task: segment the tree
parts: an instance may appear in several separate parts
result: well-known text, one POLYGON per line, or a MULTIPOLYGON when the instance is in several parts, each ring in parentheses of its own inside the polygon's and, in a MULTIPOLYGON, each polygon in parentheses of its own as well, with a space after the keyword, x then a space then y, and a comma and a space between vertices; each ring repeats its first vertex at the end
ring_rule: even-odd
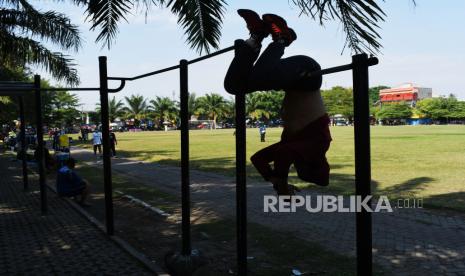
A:
POLYGON ((247 94, 246 97, 246 113, 252 120, 256 120, 269 119, 271 114, 270 113, 266 107, 267 103, 264 101, 262 96, 264 92, 255 92, 257 93, 247 94))
POLYGON ((73 61, 67 56, 59 52, 52 51, 40 42, 43 41, 57 46, 62 50, 66 51, 71 50, 77 51, 80 47, 81 43, 77 26, 71 24, 69 19, 65 15, 52 11, 42 12, 37 10, 26 0, 9 0, 0 2, 0 61, 1 59, 0 71, 7 71, 12 75, 18 68, 21 70, 31 64, 40 66, 50 73, 55 79, 69 83, 68 84, 75 85, 79 83, 77 72, 73 67, 73 61))
POLYGON ((64 126, 71 126, 76 123, 80 120, 80 113, 78 109, 80 105, 78 96, 76 94, 72 94, 66 91, 55 91, 51 92, 47 92, 43 93, 43 105, 44 123, 49 126, 59 127, 64 126))
POLYGON ((436 120, 440 120, 459 119, 463 118, 464 109, 463 108, 463 102, 458 101, 454 95, 450 95, 448 98, 444 97, 434 98, 429 98, 423 99, 417 102, 416 107, 417 112, 422 116, 436 120))
POLYGON ((211 93, 198 98, 199 109, 199 113, 202 114, 206 115, 208 118, 213 120, 213 128, 216 128, 216 123, 218 116, 224 114, 227 110, 227 103, 225 99, 221 95, 213 93, 211 93))
MULTIPOLYGON (((117 101, 115 97, 114 97, 109 101, 108 108, 109 118, 110 122, 114 122, 116 118, 120 118, 124 116, 125 114, 125 112, 124 103, 120 100, 117 101)), ((96 112, 100 114, 101 110, 100 103, 97 103, 97 105, 96 112)))
POLYGON ((174 101, 167 97, 161 97, 157 96, 155 100, 151 100, 150 103, 151 104, 150 108, 155 116, 160 122, 161 126, 164 122, 176 120, 177 116, 178 118, 179 111, 174 101))
POLYGON ((409 104, 408 104, 404 102, 399 102, 401 103, 384 104, 381 108, 376 114, 377 118, 382 120, 399 119, 406 119, 411 118, 412 114, 412 109, 409 104))
POLYGON ((198 100, 195 93, 189 93, 188 102, 188 110, 189 118, 193 115, 198 115, 198 113, 199 105, 198 100))
MULTIPOLYGON (((186 35, 188 44, 201 53, 204 50, 209 52, 211 47, 217 48, 221 32, 221 26, 225 10, 226 0, 155 0, 151 1, 143 0, 134 1, 128 0, 102 0, 98 1, 76 0, 75 2, 87 7, 86 11, 92 24, 91 29, 101 29, 96 41, 103 41, 109 48, 118 31, 118 24, 125 19, 126 14, 130 14, 135 5, 140 4, 145 5, 146 13, 154 6, 168 8, 178 17, 178 22, 184 30, 186 35)), ((379 41, 381 37, 377 31, 379 22, 384 21, 386 15, 374 0, 291 0, 292 5, 298 7, 297 12, 318 21, 322 25, 331 20, 339 21, 346 36, 344 48, 348 47, 355 52, 367 51, 372 53, 378 52, 381 47, 379 41)))
POLYGON ((353 117, 353 92, 351 88, 345 88, 340 86, 336 86, 328 90, 322 90, 322 97, 324 101, 325 105, 327 109, 327 113, 331 116, 338 114, 342 114, 351 121, 353 117))
POLYGON ((132 95, 129 97, 125 97, 126 102, 128 106, 125 107, 124 110, 127 114, 129 118, 131 118, 135 120, 135 125, 138 126, 140 122, 140 120, 145 118, 148 106, 146 100, 143 96, 139 95, 132 95))
POLYGON ((246 95, 246 112, 252 120, 272 120, 280 118, 280 114, 282 103, 285 94, 281 91, 268 91, 266 92, 257 92, 250 94, 246 95))

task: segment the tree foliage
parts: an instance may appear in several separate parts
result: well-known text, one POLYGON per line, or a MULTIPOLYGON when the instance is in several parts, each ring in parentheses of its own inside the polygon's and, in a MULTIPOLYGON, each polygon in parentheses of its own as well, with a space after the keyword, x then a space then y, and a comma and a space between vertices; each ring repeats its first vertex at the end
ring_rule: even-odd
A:
POLYGON ((411 106, 404 102, 399 102, 401 103, 384 104, 381 108, 376 114, 377 118, 382 120, 389 119, 406 119, 411 118, 412 114, 412 110, 411 106))
POLYGON ((416 106, 417 111, 421 116, 437 120, 444 119, 465 119, 465 102, 459 101, 452 94, 448 97, 430 98, 424 99, 418 102, 416 106))
POLYGON ((224 114, 227 110, 227 104, 226 99, 222 96, 218 94, 214 93, 210 93, 198 98, 198 105, 199 107, 198 112, 205 115, 214 122, 213 128, 216 128, 216 122, 218 117, 224 114))
POLYGON ((353 92, 351 88, 345 88, 340 86, 336 86, 328 90, 322 90, 322 97, 329 115, 333 116, 337 114, 342 114, 351 121, 353 117, 353 92))
POLYGON ((149 109, 151 110, 154 117, 156 119, 162 124, 165 122, 174 122, 179 116, 179 111, 177 107, 176 102, 167 97, 161 97, 157 96, 155 99, 150 101, 150 105, 149 109))
POLYGON ((148 110, 147 100, 141 95, 132 95, 129 97, 125 97, 126 102, 127 106, 123 108, 125 109, 124 110, 128 116, 134 119, 137 126, 139 124, 140 120, 145 118, 148 110))
POLYGON ((284 92, 280 91, 270 91, 266 92, 258 92, 247 94, 246 99, 246 113, 250 119, 255 120, 267 120, 279 118, 280 116, 281 107, 284 96, 284 92))
POLYGON ((71 85, 75 85, 79 83, 79 79, 75 68, 72 59, 62 53, 53 51, 44 45, 44 43, 49 43, 59 47, 63 51, 77 51, 81 45, 80 35, 77 26, 71 24, 69 19, 63 14, 52 11, 41 12, 37 10, 26 0, 5 0, 0 2, 0 57, 2 70, 10 70, 14 71, 18 68, 24 68, 29 65, 36 65, 40 66, 50 73, 55 79, 66 82, 71 85))
MULTIPOLYGON (((167 8, 178 17, 178 23, 184 30, 189 45, 200 53, 204 51, 209 52, 211 48, 218 48, 221 31, 221 27, 227 3, 223 0, 92 0, 73 0, 77 3, 86 7, 87 18, 92 24, 91 29, 100 29, 97 41, 103 41, 109 48, 118 33, 118 25, 122 21, 126 21, 126 16, 142 5, 146 16, 152 7, 167 8)), ((341 23, 342 29, 345 35, 345 42, 343 49, 347 47, 354 52, 365 52, 375 53, 379 51, 381 47, 379 29, 379 23, 384 21, 386 15, 375 0, 293 0, 288 2, 292 7, 297 7, 297 11, 302 15, 308 16, 317 21, 322 25, 329 21, 335 21, 341 23)))

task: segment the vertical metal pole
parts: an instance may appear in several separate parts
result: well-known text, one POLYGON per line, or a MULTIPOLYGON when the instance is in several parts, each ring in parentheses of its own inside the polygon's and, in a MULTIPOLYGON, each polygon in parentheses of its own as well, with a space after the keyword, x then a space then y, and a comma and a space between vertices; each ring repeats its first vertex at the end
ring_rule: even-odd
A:
POLYGON ((36 106, 36 129, 38 148, 37 147, 38 153, 38 162, 39 180, 41 203, 41 211, 44 216, 47 212, 47 196, 46 181, 45 168, 44 151, 43 130, 42 107, 42 97, 40 88, 41 86, 41 80, 40 75, 34 75, 34 83, 36 106))
POLYGON ((188 62, 184 59, 180 61, 180 103, 181 113, 180 117, 181 121, 181 178, 182 200, 182 255, 191 255, 191 243, 190 220, 190 191, 189 168, 189 149, 188 108, 188 62))
POLYGON ((28 190, 28 180, 27 163, 27 159, 26 161, 27 155, 26 133, 24 109, 24 101, 22 96, 19 96, 18 98, 19 104, 21 129, 20 127, 21 133, 21 148, 22 148, 21 152, 22 160, 23 180, 23 184, 24 190, 28 190))
POLYGON ((246 136, 245 113, 245 94, 239 90, 235 97, 236 128, 236 202, 237 236, 237 255, 238 275, 247 275, 247 204, 246 181, 246 136))
POLYGON ((106 56, 99 56, 100 90, 101 116, 102 131, 103 153, 104 184, 105 202, 105 221, 108 235, 114 235, 114 215, 113 210, 112 187, 111 161, 110 152, 110 136, 109 127, 108 94, 108 85, 107 62, 106 56))
MULTIPOLYGON (((368 58, 366 53, 352 56, 353 72, 354 130, 355 154, 355 177, 356 195, 361 196, 362 200, 366 197, 371 195, 371 174, 370 151, 370 134, 369 91, 368 58)), ((362 208, 361 212, 356 212, 356 233, 357 275, 372 275, 372 220, 371 213, 362 208)), ((371 199, 368 206, 371 206, 371 199)))

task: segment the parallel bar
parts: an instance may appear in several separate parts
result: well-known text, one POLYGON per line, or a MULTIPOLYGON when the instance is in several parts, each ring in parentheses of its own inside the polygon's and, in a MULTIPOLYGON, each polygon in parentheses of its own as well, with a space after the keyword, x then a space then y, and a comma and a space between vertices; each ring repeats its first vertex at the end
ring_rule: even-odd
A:
POLYGON ((133 77, 108 77, 109 80, 122 80, 131 81, 143 78, 154 75, 166 72, 177 69, 179 69, 179 65, 175 65, 177 66, 173 66, 162 69, 144 74, 133 77))
POLYGON ((110 158, 110 135, 109 130, 110 128, 109 123, 108 90, 107 60, 105 56, 99 56, 100 90, 101 116, 102 129, 103 155, 104 182, 105 204, 105 221, 108 235, 114 235, 114 215, 113 210, 112 187, 111 156, 110 158))
MULTIPOLYGON (((122 80, 131 81, 139 79, 158 74, 177 69, 181 68, 180 67, 180 65, 177 65, 173 66, 158 70, 144 74, 133 77, 110 77, 107 79, 112 80, 122 80)), ((197 58, 186 62, 189 64, 192 64, 212 57, 234 50, 234 46, 229 46, 231 47, 225 48, 219 51, 197 58)))
MULTIPOLYGON (((362 200, 371 195, 371 173, 370 150, 370 125, 369 102, 369 82, 368 69, 369 63, 367 54, 360 54, 352 57, 353 67, 354 130, 355 156, 355 177, 356 195, 361 197, 362 200)), ((361 212, 356 212, 356 231, 357 275, 372 275, 372 220, 371 213, 362 208, 361 212)), ((371 199, 367 204, 371 207, 371 199)))
POLYGON ((181 124, 181 178, 182 200, 182 255, 189 256, 191 255, 191 240, 190 217, 190 190, 189 167, 189 126, 188 122, 189 118, 188 113, 188 64, 187 60, 181 60, 179 65, 180 69, 180 106, 181 110, 180 114, 181 124))
POLYGON ((41 89, 41 79, 39 75, 34 75, 34 89, 36 104, 36 129, 38 148, 38 159, 39 183, 40 187, 41 209, 43 215, 47 214, 47 197, 46 180, 45 169, 44 150, 43 131, 43 127, 41 89))
MULTIPOLYGON (((98 88, 75 88, 63 87, 60 87, 56 88, 43 88, 39 90, 44 91, 51 91, 49 92, 56 91, 97 91, 100 89, 98 88)), ((12 86, 8 86, 0 87, 0 94, 2 90, 3 91, 7 91, 18 92, 30 93, 31 89, 26 87, 17 87, 13 85, 12 86)))
POLYGON ((237 237, 237 256, 238 276, 247 275, 247 203, 246 180, 246 135, 245 112, 245 93, 237 93, 235 97, 236 127, 236 203, 237 237))
MULTIPOLYGON (((344 71, 352 70, 353 68, 353 63, 349 64, 333 67, 328 68, 316 71, 309 73, 308 74, 309 77, 321 75, 325 75, 344 71)), ((364 61, 368 66, 372 66, 378 64, 378 59, 375 57, 371 57, 364 61)))
POLYGON ((20 117, 20 121, 21 127, 20 126, 21 135, 21 154, 22 160, 23 180, 23 184, 24 190, 28 190, 28 182, 27 161, 27 154, 26 133, 26 127, 24 111, 24 102, 23 97, 18 97, 19 103, 20 117))
POLYGON ((339 72, 351 70, 353 66, 351 65, 353 64, 345 64, 347 65, 338 66, 320 70, 312 72, 307 75, 310 77, 314 76, 330 74, 339 72))
POLYGON ((24 96, 31 96, 33 93, 34 88, 21 90, 16 90, 5 88, 5 90, 1 90, 4 88, 0 88, 0 96, 15 96, 19 97, 24 96))
POLYGON ((225 48, 221 50, 215 52, 201 57, 188 61, 188 64, 192 64, 209 58, 225 53, 230 51, 234 50, 235 46, 231 46, 226 48, 225 48))

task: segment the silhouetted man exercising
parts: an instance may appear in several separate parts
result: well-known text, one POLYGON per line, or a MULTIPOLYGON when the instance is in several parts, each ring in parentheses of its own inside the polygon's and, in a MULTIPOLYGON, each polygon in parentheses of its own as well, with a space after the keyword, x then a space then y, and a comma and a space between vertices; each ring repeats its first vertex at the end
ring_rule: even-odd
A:
POLYGON ((322 186, 327 186, 329 182, 329 165, 325 156, 332 139, 329 130, 329 118, 326 112, 320 92, 322 76, 309 77, 309 73, 322 69, 313 58, 301 55, 281 58, 284 53, 284 49, 292 43, 297 37, 294 31, 288 27, 285 19, 273 14, 264 14, 261 19, 255 11, 240 9, 237 13, 247 22, 247 27, 250 32, 250 38, 246 40, 236 40, 235 56, 226 75, 224 85, 226 90, 231 94, 246 93, 267 90, 285 90, 285 95, 282 106, 283 131, 281 137, 281 141, 257 152, 250 158, 253 164, 266 181, 270 181, 279 195, 292 195, 297 188, 288 184, 288 176, 290 167, 293 163, 300 179, 322 186), (273 40, 259 58, 261 43, 270 33, 273 40))

